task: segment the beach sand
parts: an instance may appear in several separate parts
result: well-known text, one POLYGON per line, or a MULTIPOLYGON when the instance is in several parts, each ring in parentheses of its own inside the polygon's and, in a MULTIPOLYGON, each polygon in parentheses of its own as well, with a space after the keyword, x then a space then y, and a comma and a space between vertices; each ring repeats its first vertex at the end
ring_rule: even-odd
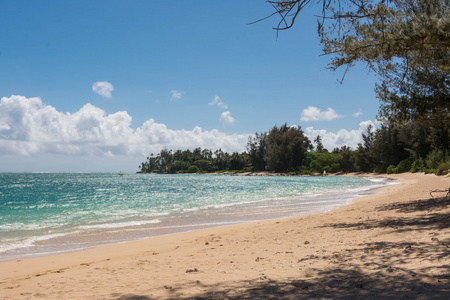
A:
POLYGON ((430 195, 429 190, 450 188, 450 179, 433 175, 404 173, 384 176, 401 182, 381 189, 375 194, 356 199, 350 204, 329 212, 290 219, 249 223, 168 235, 114 245, 104 246, 78 252, 0 263, 0 299, 183 299, 188 298, 205 299, 361 299, 450 299, 450 197, 445 198, 445 193, 430 195))

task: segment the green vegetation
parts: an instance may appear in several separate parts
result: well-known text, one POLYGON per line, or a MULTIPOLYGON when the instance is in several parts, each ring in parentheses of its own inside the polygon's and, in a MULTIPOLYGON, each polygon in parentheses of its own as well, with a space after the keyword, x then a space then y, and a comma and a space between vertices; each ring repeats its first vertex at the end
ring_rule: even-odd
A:
POLYGON ((450 37, 450 0, 294 0, 267 0, 275 11, 270 17, 274 16, 280 18, 275 30, 280 31, 293 27, 301 12, 305 13, 309 4, 321 4, 321 14, 318 18, 318 33, 324 54, 332 57, 328 67, 333 70, 343 67, 346 73, 355 63, 361 62, 378 75, 380 81, 376 86, 376 94, 380 102, 379 116, 391 123, 415 121, 433 125, 439 122, 450 122, 449 96, 450 92, 449 61, 450 37))
POLYGON ((240 153, 235 152, 230 155, 230 154, 224 152, 220 149, 214 152, 213 151, 206 149, 197 148, 192 151, 190 150, 178 150, 174 151, 165 149, 155 156, 151 155, 139 166, 140 172, 147 173, 208 173, 229 170, 240 171, 249 166, 249 156, 246 152, 240 153))
POLYGON ((363 142, 359 144, 357 149, 353 150, 346 146, 333 149, 332 153, 323 147, 320 136, 315 138, 315 147, 305 135, 299 126, 288 127, 286 123, 280 127, 275 126, 266 133, 258 133, 250 137, 245 152, 228 154, 220 149, 214 152, 210 150, 198 148, 192 150, 162 150, 158 155, 149 157, 140 166, 141 172, 146 173, 154 172, 161 173, 195 173, 267 171, 294 174, 309 174, 327 172, 365 172, 388 173, 416 172, 420 171, 441 174, 450 169, 450 140, 447 138, 450 132, 450 125, 443 125, 436 127, 420 127, 411 122, 404 125, 383 125, 378 129, 374 129, 370 125, 362 135, 363 142))

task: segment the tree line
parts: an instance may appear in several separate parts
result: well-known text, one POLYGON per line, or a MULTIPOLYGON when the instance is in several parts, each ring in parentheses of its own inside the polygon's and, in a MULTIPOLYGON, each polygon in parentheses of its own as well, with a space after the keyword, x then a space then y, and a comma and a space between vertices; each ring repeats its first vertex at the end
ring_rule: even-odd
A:
POLYGON ((289 126, 285 124, 279 127, 275 126, 267 132, 257 133, 249 138, 245 151, 240 153, 234 152, 230 154, 219 149, 215 151, 198 148, 192 150, 169 150, 165 149, 156 155, 149 156, 139 167, 141 173, 205 173, 230 171, 235 172, 244 172, 265 171, 295 174, 310 174, 326 172, 360 172, 395 173, 424 171, 439 174, 450 169, 450 143, 448 138, 450 131, 450 126, 444 123, 431 127, 410 122, 402 125, 382 125, 378 128, 373 128, 370 124, 362 134, 362 141, 354 150, 347 146, 343 146, 330 151, 323 146, 322 139, 319 135, 312 141, 306 136, 300 126, 289 126))
POLYGON ((221 171, 226 171, 235 170, 233 171, 246 170, 251 171, 251 168, 247 168, 249 163, 248 154, 245 152, 240 153, 236 152, 230 154, 219 149, 213 152, 212 150, 198 147, 193 150, 170 150, 164 149, 156 155, 150 155, 139 167, 141 173, 207 173, 221 171))

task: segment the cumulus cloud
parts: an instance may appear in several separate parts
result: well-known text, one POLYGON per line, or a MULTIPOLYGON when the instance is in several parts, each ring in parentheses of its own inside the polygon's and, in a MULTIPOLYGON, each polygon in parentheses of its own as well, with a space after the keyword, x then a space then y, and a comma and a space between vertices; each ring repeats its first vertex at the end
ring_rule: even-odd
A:
POLYGON ((228 108, 228 105, 222 102, 219 96, 215 96, 212 102, 209 103, 209 105, 213 106, 215 105, 221 108, 226 109, 228 108))
POLYGON ((229 125, 233 125, 235 122, 235 120, 231 115, 230 111, 224 111, 226 112, 222 112, 220 119, 220 123, 221 122, 223 126, 229 125))
POLYGON ((361 110, 357 110, 359 111, 353 114, 354 117, 358 117, 362 115, 363 113, 362 114, 361 110))
POLYGON ((98 94, 102 96, 107 98, 111 98, 112 96, 112 94, 111 94, 114 89, 113 85, 110 83, 106 81, 98 81, 94 83, 93 82, 92 89, 93 91, 98 94))
POLYGON ((171 98, 170 96, 170 101, 176 101, 181 99, 184 93, 176 90, 171 90, 170 92, 171 98))
POLYGON ((322 112, 319 108, 311 106, 310 106, 302 111, 300 121, 324 121, 322 120, 330 121, 334 119, 341 118, 343 118, 343 116, 336 113, 334 109, 329 108, 325 111, 322 112))
POLYGON ((324 147, 330 151, 337 147, 348 146, 354 149, 357 149, 357 144, 361 142, 361 134, 366 130, 367 126, 371 125, 375 128, 374 123, 370 120, 361 122, 358 129, 352 130, 341 129, 336 132, 330 132, 326 130, 322 129, 315 129, 312 127, 307 127, 304 131, 310 140, 314 140, 319 134, 321 136, 324 147))
MULTIPOLYGON (((10 97, 4 97, 0 99, 0 155, 18 155, 27 156, 32 155, 53 154, 106 157, 122 155, 144 157, 150 153, 156 153, 165 148, 172 149, 182 149, 199 147, 213 149, 221 148, 225 151, 232 152, 236 151, 240 152, 245 150, 245 146, 249 135, 243 134, 228 135, 217 130, 206 131, 197 126, 191 130, 173 130, 150 119, 136 129, 130 128, 132 117, 125 111, 120 111, 109 115, 103 110, 88 103, 75 113, 66 113, 58 111, 52 106, 44 105, 40 98, 29 98, 14 95, 10 97)), ((229 115, 223 118, 228 122, 233 119, 229 115)))

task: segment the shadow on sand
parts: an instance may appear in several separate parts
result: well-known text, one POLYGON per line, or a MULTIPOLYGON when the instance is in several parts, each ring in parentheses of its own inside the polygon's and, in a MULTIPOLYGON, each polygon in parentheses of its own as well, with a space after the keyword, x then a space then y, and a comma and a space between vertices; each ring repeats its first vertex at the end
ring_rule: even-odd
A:
MULTIPOLYGON (((323 257, 311 256, 301 260, 327 259, 331 262, 330 267, 326 269, 318 270, 309 278, 302 280, 293 279, 285 281, 278 281, 260 278, 253 280, 237 282, 227 282, 214 285, 204 285, 200 282, 191 283, 184 286, 172 287, 167 290, 169 299, 356 299, 450 299, 450 266, 447 262, 439 266, 429 266, 425 263, 421 266, 413 269, 401 267, 412 260, 425 262, 442 260, 448 262, 450 251, 450 240, 440 240, 432 232, 450 228, 450 216, 447 212, 450 204, 450 198, 442 197, 392 204, 376 208, 380 211, 391 211, 400 213, 394 218, 370 220, 364 222, 348 223, 325 224, 324 227, 341 228, 352 230, 369 230, 373 228, 379 228, 401 232, 422 230, 429 231, 429 242, 377 242, 364 244, 338 253, 323 257), (186 297, 184 292, 187 288, 193 288, 204 291, 194 296, 186 297), (364 262, 362 269, 351 262, 364 262), (423 212, 423 214, 407 215, 414 212, 423 212)), ((116 299, 125 300, 148 300, 153 298, 135 295, 124 295, 116 299)))

